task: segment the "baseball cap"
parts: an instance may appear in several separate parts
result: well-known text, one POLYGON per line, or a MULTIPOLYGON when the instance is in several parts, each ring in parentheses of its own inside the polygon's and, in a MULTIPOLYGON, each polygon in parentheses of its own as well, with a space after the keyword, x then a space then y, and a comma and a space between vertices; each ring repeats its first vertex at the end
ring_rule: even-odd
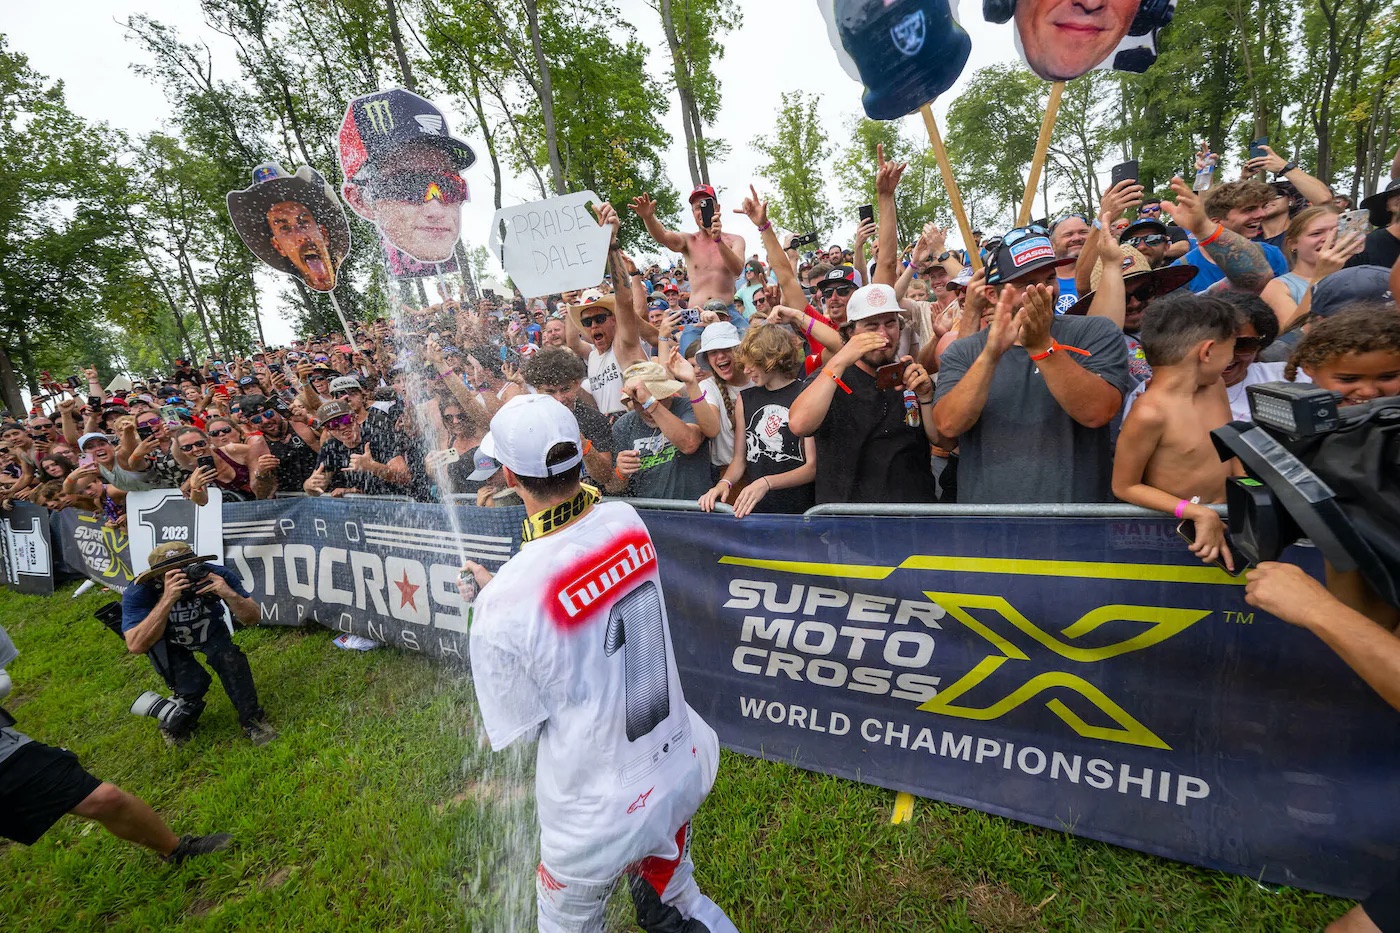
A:
POLYGON ((717 200, 717 196, 714 188, 709 185, 698 185, 692 192, 689 197, 688 202, 692 204, 700 197, 708 197, 713 200, 717 200))
POLYGON ((1364 265, 1340 270, 1325 277, 1312 288, 1311 314, 1321 318, 1329 317, 1345 309, 1347 305, 1357 302, 1380 301, 1390 301, 1392 296, 1389 285, 1390 270, 1382 266, 1364 265))
POLYGON ((329 390, 332 394, 343 391, 363 391, 363 387, 360 382, 356 377, 342 375, 330 381, 329 390))
POLYGON ((324 427, 326 423, 340 417, 353 414, 348 405, 342 401, 334 400, 321 406, 315 414, 316 427, 324 427))
POLYGON ((500 470, 501 465, 494 455, 494 444, 491 434, 488 432, 479 445, 474 456, 473 463, 474 470, 468 477, 469 481, 480 482, 488 479, 500 470))
POLYGON ((111 441, 109 436, 100 432, 89 432, 82 435, 78 440, 78 450, 81 452, 90 441, 97 440, 102 440, 107 441, 110 445, 111 441))
POLYGON ((892 286, 881 284, 872 284, 860 288, 852 295, 847 304, 846 317, 848 323, 853 323, 866 318, 899 311, 899 303, 892 286))
POLYGON ((663 289, 663 293, 667 294, 672 293, 679 293, 679 288, 673 283, 667 283, 663 289))
POLYGON ((1166 224, 1158 220, 1149 218, 1142 218, 1129 224, 1119 236, 1119 242, 1124 243, 1131 237, 1141 235, 1168 235, 1169 231, 1166 224))
POLYGON ((421 96, 398 87, 354 98, 349 104, 338 135, 338 153, 343 176, 348 181, 354 181, 366 167, 411 144, 428 145, 445 153, 459 172, 475 163, 475 154, 468 144, 451 136, 445 116, 439 108, 421 96))
POLYGON ((730 305, 723 301, 718 299, 710 299, 703 304, 702 310, 724 315, 727 320, 730 316, 730 305))
POLYGON ((651 301, 649 307, 655 310, 667 310, 669 306, 668 302, 663 299, 658 299, 651 301))
POLYGON ((1359 208, 1370 211, 1370 224, 1375 227, 1387 227, 1391 222, 1391 214, 1387 207, 1387 203, 1390 198, 1400 194, 1400 178, 1391 180, 1383 191, 1374 194, 1360 202, 1359 208))
POLYGON ((949 279, 944 288, 948 290, 957 289, 966 289, 970 284, 974 274, 970 268, 964 268, 957 276, 949 279))
POLYGON ((540 394, 518 395, 506 403, 491 420, 490 434, 493 458, 516 474, 532 478, 556 476, 566 472, 582 461, 582 445, 577 420, 571 411, 551 396, 540 394), (576 453, 565 461, 549 466, 546 462, 549 452, 556 444, 569 443, 575 445, 576 453))
POLYGON ((850 267, 839 266, 831 269, 821 277, 817 286, 820 291, 824 292, 843 284, 854 285, 854 269, 850 267))
POLYGON ((1057 259, 1047 229, 1035 224, 1011 230, 1004 234, 994 256, 988 265, 987 284, 1000 284, 1011 281, 1048 266, 1057 267, 1074 264, 1076 260, 1071 258, 1057 259))

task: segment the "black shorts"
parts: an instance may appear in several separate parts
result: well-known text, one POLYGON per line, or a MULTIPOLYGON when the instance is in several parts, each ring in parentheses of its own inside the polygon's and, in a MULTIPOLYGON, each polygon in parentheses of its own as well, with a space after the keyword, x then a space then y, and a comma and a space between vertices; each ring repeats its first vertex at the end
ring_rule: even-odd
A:
POLYGON ((1400 875, 1397 875, 1371 894, 1361 905, 1371 921, 1384 933, 1400 933, 1400 875))
POLYGON ((84 770, 73 752, 32 741, 20 747, 0 765, 0 835, 29 846, 35 843, 64 815, 86 799, 102 782, 84 770))

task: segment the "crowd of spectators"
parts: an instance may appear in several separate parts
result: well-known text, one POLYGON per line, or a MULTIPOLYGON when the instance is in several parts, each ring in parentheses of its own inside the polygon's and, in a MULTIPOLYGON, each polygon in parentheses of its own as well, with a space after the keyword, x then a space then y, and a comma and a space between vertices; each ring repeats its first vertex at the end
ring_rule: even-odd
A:
POLYGON ((1220 544, 1209 504, 1221 502, 1230 465, 1216 461, 1209 429, 1249 415, 1245 388, 1272 379, 1312 380, 1354 402, 1400 393, 1400 316, 1393 298, 1400 261, 1400 155, 1387 188, 1362 203, 1374 230, 1339 230, 1339 208, 1329 187, 1271 152, 1247 164, 1244 177, 1198 193, 1176 178, 1167 197, 1152 197, 1132 179, 1113 186, 1094 215, 1073 214, 974 239, 971 251, 947 247, 948 232, 930 224, 908 248, 880 248, 896 241, 895 195, 904 166, 879 159, 875 218, 860 224, 854 245, 801 255, 798 237, 780 237, 755 189, 726 212, 708 185, 692 193, 693 232, 667 230, 646 196, 629 205, 659 245, 681 256, 670 267, 637 264, 618 247, 619 213, 605 203, 597 218, 615 232, 605 279, 595 289, 533 298, 444 300, 381 320, 230 360, 178 361, 168 376, 108 383, 92 368, 39 398, 29 416, 0 425, 2 498, 90 510, 120 525, 128 492, 174 486, 199 503, 215 485, 228 497, 395 495, 428 502, 462 494, 486 506, 519 501, 505 485, 487 438, 491 416, 519 393, 546 392, 573 409, 588 444, 587 477, 607 494, 734 506, 735 513, 801 511, 820 503, 1092 503, 1123 500, 1194 517, 1203 527, 1203 557, 1220 544), (756 251, 723 227, 725 213, 744 216, 759 235, 756 251))

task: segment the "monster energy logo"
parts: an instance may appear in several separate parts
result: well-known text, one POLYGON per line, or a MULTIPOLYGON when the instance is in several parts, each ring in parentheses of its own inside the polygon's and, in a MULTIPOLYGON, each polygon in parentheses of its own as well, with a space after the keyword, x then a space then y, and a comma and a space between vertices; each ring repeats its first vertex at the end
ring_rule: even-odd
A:
POLYGON ((364 105, 364 112, 372 128, 377 134, 386 135, 394 128, 394 120, 388 100, 381 99, 368 102, 364 105))

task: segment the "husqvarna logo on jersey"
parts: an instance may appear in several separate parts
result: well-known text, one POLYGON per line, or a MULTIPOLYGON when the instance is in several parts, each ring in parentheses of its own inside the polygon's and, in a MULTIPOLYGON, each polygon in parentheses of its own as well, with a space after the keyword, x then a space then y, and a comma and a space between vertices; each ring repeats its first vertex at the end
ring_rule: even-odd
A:
POLYGON ((564 616, 563 622, 573 622, 605 598, 635 578, 652 570, 656 565, 656 554, 654 546, 646 534, 638 532, 612 542, 595 556, 587 557, 562 577, 563 582, 558 588, 557 603, 564 616))

